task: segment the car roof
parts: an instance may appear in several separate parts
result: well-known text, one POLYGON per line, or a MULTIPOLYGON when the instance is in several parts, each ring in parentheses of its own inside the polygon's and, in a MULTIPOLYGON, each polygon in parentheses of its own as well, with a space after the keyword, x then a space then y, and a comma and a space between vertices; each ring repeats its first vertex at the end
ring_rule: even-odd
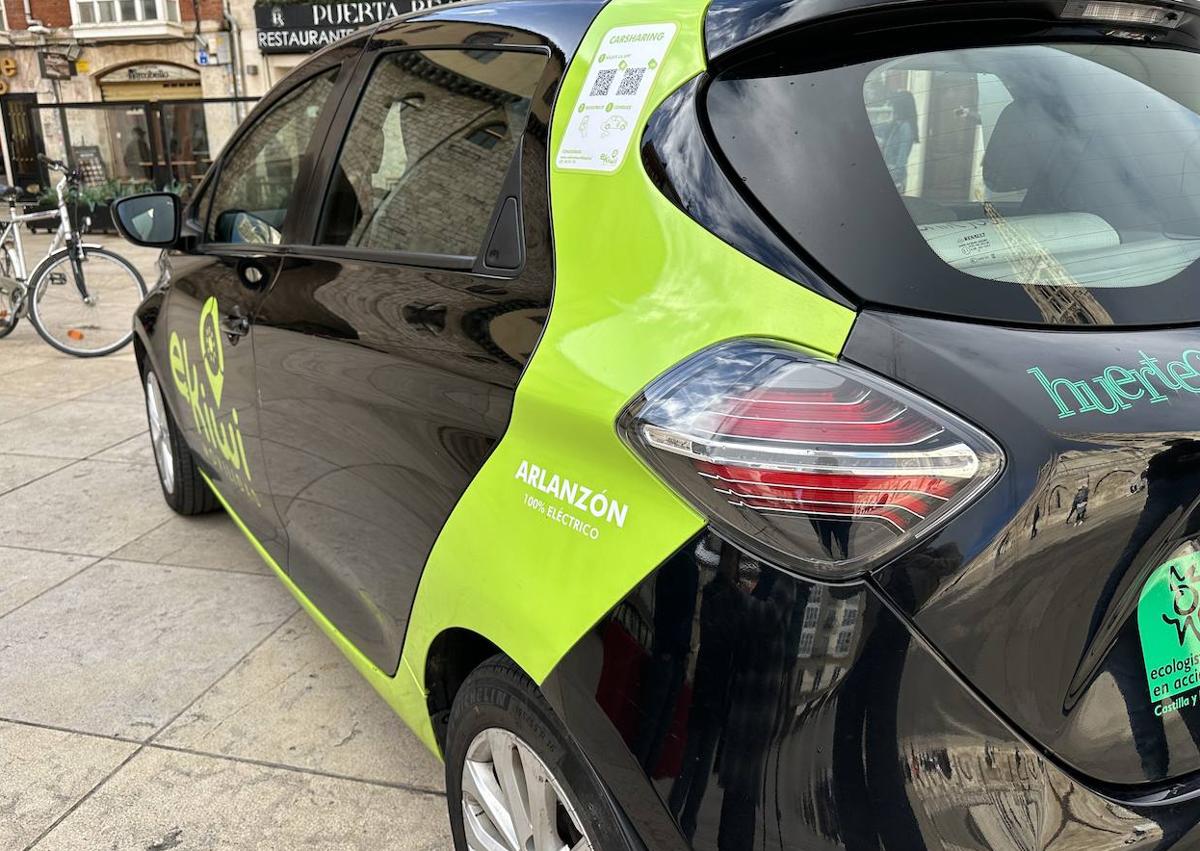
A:
POLYGON ((402 15, 377 24, 371 32, 380 34, 401 25, 430 23, 471 23, 529 31, 556 45, 569 58, 573 55, 592 20, 606 4, 608 0, 461 0, 402 15))
MULTIPOLYGON (((1056 19, 1062 17, 1069 0, 713 0, 706 15, 705 38, 709 60, 715 60, 791 28, 843 15, 879 11, 905 10, 917 15, 926 15, 930 22, 949 19, 968 20, 973 13, 984 17, 981 6, 988 6, 987 17, 1026 17, 1056 19)), ((1194 13, 1196 7, 1183 0, 1124 0, 1137 5, 1150 5, 1194 13)), ((1195 14, 1187 14, 1181 30, 1191 29, 1196 23, 1195 14)))

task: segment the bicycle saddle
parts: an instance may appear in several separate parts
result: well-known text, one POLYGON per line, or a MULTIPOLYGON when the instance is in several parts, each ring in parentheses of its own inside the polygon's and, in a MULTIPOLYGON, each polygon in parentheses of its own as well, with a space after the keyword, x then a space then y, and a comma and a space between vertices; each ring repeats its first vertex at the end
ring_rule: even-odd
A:
POLYGON ((20 194, 20 190, 15 187, 0 183, 0 201, 15 200, 20 194))

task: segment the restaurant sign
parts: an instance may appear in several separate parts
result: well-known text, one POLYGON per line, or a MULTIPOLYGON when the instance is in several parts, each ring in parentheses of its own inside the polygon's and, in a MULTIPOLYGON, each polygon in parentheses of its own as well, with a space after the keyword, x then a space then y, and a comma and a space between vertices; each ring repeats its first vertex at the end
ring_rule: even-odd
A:
POLYGON ((264 53, 302 53, 315 51, 359 29, 399 15, 443 5, 451 0, 368 0, 368 2, 294 3, 266 3, 255 7, 258 49, 264 53))

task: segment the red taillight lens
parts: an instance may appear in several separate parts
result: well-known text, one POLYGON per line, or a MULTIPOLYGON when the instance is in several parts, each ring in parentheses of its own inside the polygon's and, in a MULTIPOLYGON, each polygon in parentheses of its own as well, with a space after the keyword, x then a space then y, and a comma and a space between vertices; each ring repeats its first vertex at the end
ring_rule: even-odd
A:
POLYGON ((706 350, 659 379, 623 413, 619 425, 623 438, 676 490, 710 519, 714 526, 760 556, 827 578, 844 578, 876 566, 933 529, 983 491, 1000 474, 1003 452, 987 436, 936 405, 855 366, 817 359, 781 344, 742 340, 706 350))

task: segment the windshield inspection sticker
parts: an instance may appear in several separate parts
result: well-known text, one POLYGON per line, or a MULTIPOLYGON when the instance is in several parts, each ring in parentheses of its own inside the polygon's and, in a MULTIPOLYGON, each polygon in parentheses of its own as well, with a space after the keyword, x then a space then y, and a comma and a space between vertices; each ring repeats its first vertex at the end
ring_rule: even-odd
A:
POLYGON ((556 166, 561 169, 604 172, 613 172, 622 164, 638 126, 638 120, 661 63, 676 31, 676 25, 672 23, 616 27, 604 35, 568 124, 556 157, 556 166))
POLYGON ((1178 557, 1158 567, 1144 586, 1139 599, 1137 619, 1149 694, 1155 705, 1154 713, 1160 716, 1197 704, 1198 694, 1194 693, 1200 686, 1200 553, 1194 552, 1178 557))

